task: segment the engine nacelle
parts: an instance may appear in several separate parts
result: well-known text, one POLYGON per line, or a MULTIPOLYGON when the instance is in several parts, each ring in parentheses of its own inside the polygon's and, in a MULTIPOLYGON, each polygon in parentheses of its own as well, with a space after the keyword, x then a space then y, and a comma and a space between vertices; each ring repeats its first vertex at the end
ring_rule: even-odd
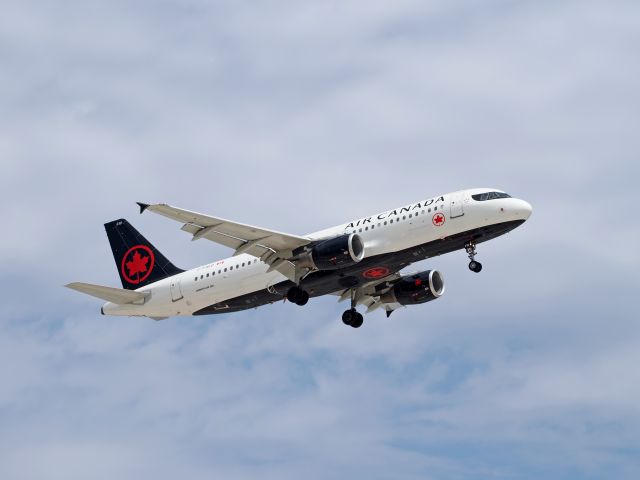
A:
POLYGON ((401 277, 395 284, 391 290, 380 297, 381 303, 390 304, 398 304, 403 306, 420 304, 428 302, 436 299, 443 295, 445 288, 443 277, 439 271, 435 270, 431 270, 412 275, 401 277))
POLYGON ((364 258, 365 254, 364 244, 360 236, 352 233, 348 234, 321 242, 312 247, 310 251, 304 253, 297 261, 298 266, 303 267, 307 267, 316 270, 334 270, 356 264, 364 258))

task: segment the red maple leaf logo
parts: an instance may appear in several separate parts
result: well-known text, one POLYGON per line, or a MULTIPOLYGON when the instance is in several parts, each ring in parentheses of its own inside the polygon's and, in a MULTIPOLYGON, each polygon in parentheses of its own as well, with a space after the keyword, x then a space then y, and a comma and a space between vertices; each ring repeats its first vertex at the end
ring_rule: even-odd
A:
POLYGON ((149 256, 142 257, 139 251, 136 251, 133 256, 131 261, 126 262, 126 266, 129 271, 128 273, 130 277, 147 271, 147 265, 149 261, 149 256))
POLYGON ((132 284, 140 284, 149 277, 153 269, 155 260, 153 252, 147 245, 138 245, 129 249, 122 258, 121 269, 122 275, 126 281, 132 284))
POLYGON ((374 267, 364 272, 363 275, 365 278, 374 279, 381 278, 386 276, 390 273, 389 269, 388 269, 384 267, 374 267))
POLYGON ((442 226, 445 222, 445 217, 442 213, 438 213, 433 216, 433 224, 436 226, 442 226))

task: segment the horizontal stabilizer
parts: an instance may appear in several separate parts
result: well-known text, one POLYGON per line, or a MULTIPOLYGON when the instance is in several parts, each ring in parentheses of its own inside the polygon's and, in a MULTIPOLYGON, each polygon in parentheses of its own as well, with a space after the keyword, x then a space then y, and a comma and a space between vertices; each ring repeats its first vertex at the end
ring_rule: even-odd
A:
POLYGON ((145 299, 149 294, 135 291, 84 283, 75 282, 64 286, 66 287, 80 292, 112 303, 121 305, 126 304, 137 303, 135 302, 143 303, 145 299))

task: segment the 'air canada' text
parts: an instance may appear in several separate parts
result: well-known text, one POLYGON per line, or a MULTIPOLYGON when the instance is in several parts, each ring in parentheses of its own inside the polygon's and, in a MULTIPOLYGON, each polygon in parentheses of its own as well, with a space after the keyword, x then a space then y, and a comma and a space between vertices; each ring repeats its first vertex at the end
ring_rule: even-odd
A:
POLYGON ((400 215, 403 213, 408 213, 414 210, 424 208, 445 201, 445 197, 441 196, 435 199, 431 199, 424 202, 419 202, 415 204, 379 214, 377 217, 370 217, 349 223, 345 228, 352 228, 367 224, 373 223, 377 220, 384 220, 390 217, 400 215))

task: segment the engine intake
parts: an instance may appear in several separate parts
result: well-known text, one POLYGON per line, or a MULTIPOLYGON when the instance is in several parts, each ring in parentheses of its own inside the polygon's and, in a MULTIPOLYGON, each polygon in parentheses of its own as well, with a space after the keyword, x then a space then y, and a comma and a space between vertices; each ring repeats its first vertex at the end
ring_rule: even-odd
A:
POLYGON ((405 306, 425 303, 436 299, 443 295, 445 288, 443 277, 439 271, 435 270, 431 270, 408 276, 401 277, 395 284, 391 290, 380 297, 381 301, 386 304, 396 303, 405 306))
POLYGON ((365 254, 364 244, 360 236, 352 233, 320 242, 299 257, 297 261, 298 266, 303 267, 307 267, 316 270, 334 270, 356 264, 364 258, 365 254))

